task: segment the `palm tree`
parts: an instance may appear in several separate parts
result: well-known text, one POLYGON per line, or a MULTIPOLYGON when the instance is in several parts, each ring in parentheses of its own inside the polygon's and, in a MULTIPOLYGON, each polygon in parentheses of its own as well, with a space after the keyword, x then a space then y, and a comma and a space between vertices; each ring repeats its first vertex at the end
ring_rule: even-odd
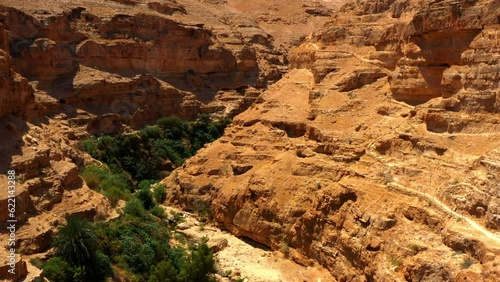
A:
POLYGON ((53 246, 55 247, 56 255, 61 257, 71 264, 80 266, 88 264, 95 257, 96 249, 96 236, 92 226, 88 221, 76 216, 66 217, 66 224, 60 227, 53 241, 53 246))

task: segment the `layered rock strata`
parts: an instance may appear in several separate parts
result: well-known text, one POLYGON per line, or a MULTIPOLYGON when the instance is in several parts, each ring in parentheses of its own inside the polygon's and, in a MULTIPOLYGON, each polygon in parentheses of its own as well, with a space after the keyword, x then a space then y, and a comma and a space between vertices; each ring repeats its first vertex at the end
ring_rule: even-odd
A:
POLYGON ((250 109, 235 117, 233 125, 220 140, 202 150, 163 182, 174 191, 168 201, 191 211, 204 204, 211 207, 215 221, 235 234, 252 239, 275 249, 290 248, 289 256, 303 263, 317 262, 326 266, 339 281, 494 281, 500 277, 498 262, 500 250, 498 230, 499 137, 498 80, 499 71, 497 35, 500 6, 496 1, 356 1, 343 7, 322 30, 315 33, 290 53, 290 64, 296 69, 270 88, 250 109))

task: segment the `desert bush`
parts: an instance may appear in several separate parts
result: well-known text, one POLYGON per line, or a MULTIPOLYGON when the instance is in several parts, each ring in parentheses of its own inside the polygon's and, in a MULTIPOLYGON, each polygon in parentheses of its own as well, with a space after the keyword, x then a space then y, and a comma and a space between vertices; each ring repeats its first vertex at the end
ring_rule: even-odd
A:
POLYGON ((128 201, 124 209, 125 213, 132 216, 139 218, 144 218, 147 214, 145 209, 141 200, 135 198, 128 201))
POLYGON ((70 266, 68 262, 66 262, 63 258, 59 257, 53 257, 47 261, 43 268, 44 276, 51 281, 58 282, 73 282, 73 273, 72 275, 73 270, 70 266))
POLYGON ((103 169, 94 165, 91 165, 84 168, 81 174, 81 176, 89 187, 90 188, 97 191, 102 183, 102 180, 107 172, 103 169))
POLYGON ((115 207, 117 203, 120 199, 126 200, 128 199, 130 195, 126 192, 116 187, 112 186, 107 189, 108 190, 102 191, 102 192, 104 196, 105 196, 109 199, 112 206, 115 207))
POLYGON ((165 261, 165 259, 158 264, 156 266, 152 267, 151 274, 149 278, 148 282, 174 282, 178 281, 177 278, 178 272, 176 268, 175 268, 170 260, 165 261))
POLYGON ((159 184, 155 186, 153 192, 155 200, 158 203, 163 203, 166 199, 166 194, 167 196, 166 189, 166 188, 164 184, 159 184))
POLYGON ((177 281, 196 281, 205 282, 214 281, 212 277, 209 274, 216 272, 215 263, 212 253, 205 242, 203 242, 198 246, 192 249, 190 255, 187 260, 182 266, 177 277, 177 281))
POLYGON ((288 256, 290 251, 289 243, 287 241, 283 240, 280 244, 280 252, 284 254, 286 256, 288 256))
POLYGON ((100 251, 97 251, 96 253, 94 267, 94 275, 98 280, 98 281, 102 280, 106 277, 107 277, 111 276, 113 271, 112 271, 110 258, 107 255, 100 251))
POLYGON ((194 211, 199 217, 201 222, 202 221, 206 221, 211 219, 212 217, 212 211, 209 203, 204 201, 199 200, 195 200, 197 201, 194 201, 193 206, 194 211))
POLYGON ((408 245, 408 247, 411 251, 412 249, 413 254, 415 255, 422 251, 426 250, 426 247, 416 244, 412 244, 408 245))
POLYGON ((146 210, 148 210, 152 209, 155 205, 155 203, 153 199, 153 195, 149 189, 150 188, 144 188, 146 189, 142 189, 138 192, 137 197, 142 202, 143 206, 146 210))
POLYGON ((114 173, 109 170, 105 168, 94 165, 89 165, 83 169, 81 175, 89 187, 94 190, 98 191, 105 195, 110 201, 113 207, 115 206, 118 200, 121 199, 127 200, 130 194, 133 189, 131 182, 125 174, 121 173, 114 173))
POLYGON ((138 183, 137 187, 139 190, 146 189, 150 189, 152 185, 158 182, 158 180, 143 180, 138 183))
POLYGON ((166 214, 164 208, 163 208, 159 206, 156 206, 150 210, 151 214, 161 219, 165 219, 166 218, 166 214))
POLYGON ((402 262, 400 258, 395 255, 391 255, 389 258, 391 264, 396 270, 400 268, 402 264, 402 262))
POLYGON ((43 269, 43 268, 45 264, 45 262, 37 258, 32 258, 29 260, 32 265, 39 269, 43 269))
POLYGON ((463 269, 467 269, 471 267, 470 266, 474 264, 474 261, 468 257, 466 258, 465 258, 461 264, 461 268, 463 269))

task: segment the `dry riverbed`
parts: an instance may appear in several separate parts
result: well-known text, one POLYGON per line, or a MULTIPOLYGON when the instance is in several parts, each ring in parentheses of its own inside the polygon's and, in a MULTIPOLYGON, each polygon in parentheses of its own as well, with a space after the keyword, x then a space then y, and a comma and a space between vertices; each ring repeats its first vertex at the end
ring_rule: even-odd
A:
POLYGON ((251 241, 242 239, 209 224, 200 223, 193 215, 170 207, 165 207, 168 215, 171 210, 183 214, 184 222, 179 224, 177 232, 189 238, 198 239, 205 237, 208 239, 208 245, 215 250, 214 256, 217 263, 218 272, 217 277, 219 281, 237 281, 237 279, 245 279, 242 281, 257 282, 274 282, 283 281, 296 282, 311 281, 315 282, 324 281, 336 281, 325 268, 318 266, 309 267, 300 265, 288 259, 280 252, 270 250, 263 246, 251 241))

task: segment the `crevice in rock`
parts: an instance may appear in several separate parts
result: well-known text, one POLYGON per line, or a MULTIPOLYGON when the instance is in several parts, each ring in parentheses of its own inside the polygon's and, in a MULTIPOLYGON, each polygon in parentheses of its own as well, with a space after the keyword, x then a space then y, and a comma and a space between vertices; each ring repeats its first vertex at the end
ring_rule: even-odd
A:
POLYGON ((302 123, 298 123, 278 122, 272 122, 271 124, 272 126, 281 130, 285 131, 288 137, 291 138, 298 138, 304 136, 306 132, 306 124, 302 123))
POLYGON ((233 173, 236 177, 236 175, 240 175, 244 174, 249 171, 249 170, 253 168, 253 165, 234 164, 233 164, 232 167, 233 173))

